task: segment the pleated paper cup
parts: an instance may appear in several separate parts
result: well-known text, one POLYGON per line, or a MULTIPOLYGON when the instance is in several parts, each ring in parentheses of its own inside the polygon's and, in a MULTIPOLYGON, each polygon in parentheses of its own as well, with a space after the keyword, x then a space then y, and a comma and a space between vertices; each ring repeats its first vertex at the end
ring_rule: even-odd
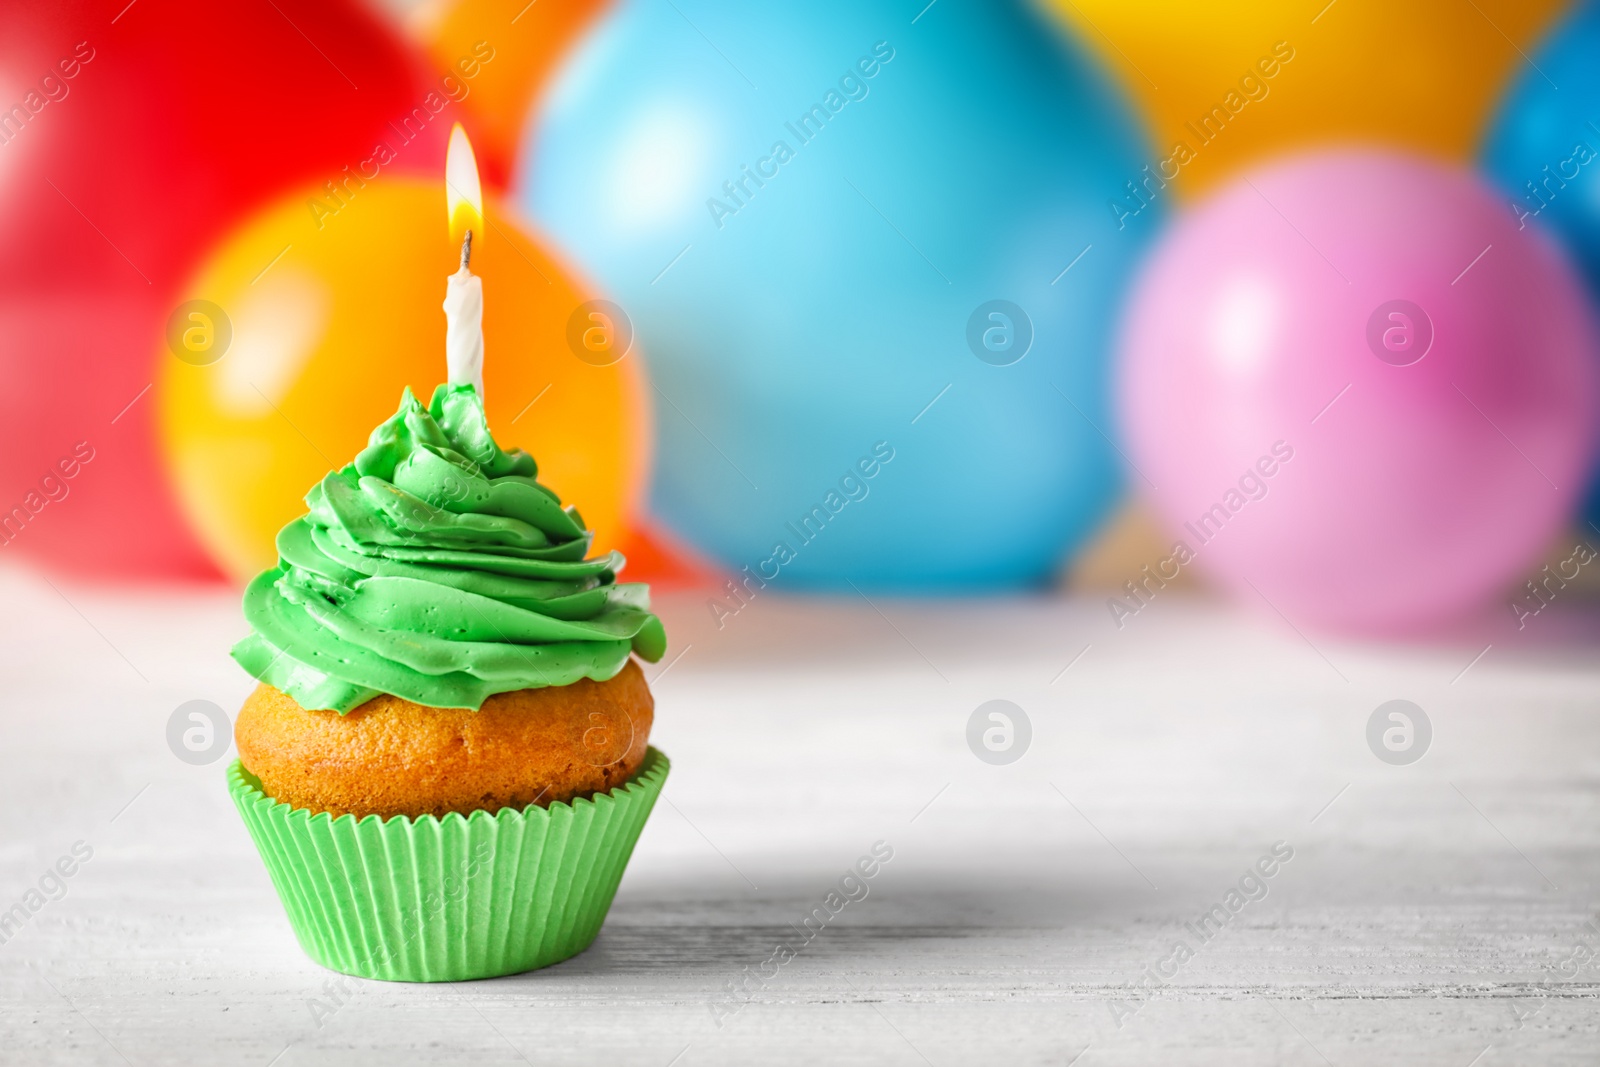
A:
POLYGON ((274 800, 263 792, 259 781, 236 759, 227 773, 230 792, 263 859, 304 951, 317 963, 343 973, 380 980, 426 982, 478 979, 532 970, 570 958, 591 945, 606 916, 627 863, 670 769, 668 758, 652 746, 634 780, 607 793, 552 805, 417 818, 315 814, 274 800))

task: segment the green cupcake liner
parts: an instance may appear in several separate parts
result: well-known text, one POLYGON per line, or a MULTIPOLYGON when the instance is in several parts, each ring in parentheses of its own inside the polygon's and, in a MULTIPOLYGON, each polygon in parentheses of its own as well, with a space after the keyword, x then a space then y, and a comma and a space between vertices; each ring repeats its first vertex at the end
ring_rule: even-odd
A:
POLYGON ((666 756, 651 746, 635 779, 606 793, 552 805, 417 818, 317 814, 271 799, 258 780, 235 759, 228 772, 229 790, 262 857, 305 953, 324 967, 365 978, 418 982, 470 980, 523 972, 568 959, 590 946, 604 921, 626 865, 671 767, 666 756))

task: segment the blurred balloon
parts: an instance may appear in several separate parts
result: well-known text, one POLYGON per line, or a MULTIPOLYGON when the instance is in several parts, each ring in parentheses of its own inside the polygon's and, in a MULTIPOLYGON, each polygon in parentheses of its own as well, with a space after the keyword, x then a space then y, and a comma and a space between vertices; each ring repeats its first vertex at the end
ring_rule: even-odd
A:
POLYGON ((507 183, 531 104, 543 89, 558 61, 610 0, 596 0, 453 0, 434 13, 420 34, 435 65, 451 77, 466 114, 461 118, 473 139, 485 183, 501 189, 507 183))
POLYGON ((684 6, 629 0, 584 41, 545 96, 541 122, 522 154, 522 203, 618 296, 649 350, 660 434, 653 509, 674 531, 734 571, 749 567, 748 589, 781 573, 794 585, 912 590, 998 587, 1042 582, 1103 517, 1120 482, 1106 427, 1109 330, 1118 297, 1161 208, 1107 210, 1147 158, 1125 106, 1099 75, 1020 3, 932 6, 911 26, 902 4, 874 2, 759 5, 720 0, 684 6))
MULTIPOLYGON (((1556 233, 1582 269, 1591 294, 1600 298, 1600 182, 1595 176, 1600 170, 1600 133, 1592 116, 1600 117, 1600 68, 1594 61, 1600 50, 1600 4, 1587 3, 1559 25, 1533 57, 1532 64, 1507 95, 1486 139, 1483 156, 1485 168, 1510 199, 1510 209, 1523 227, 1536 220, 1556 233)), ((1600 525, 1600 482, 1593 483, 1584 510, 1587 521, 1600 525)))
POLYGON ((625 580, 648 582, 654 590, 684 589, 689 588, 700 589, 720 583, 726 579, 715 566, 697 556, 692 549, 678 540, 646 514, 636 514, 620 542, 614 546, 626 557, 625 580))
POLYGON ((1134 4, 1121 0, 1049 0, 1049 5, 1097 50, 1141 103, 1155 130, 1159 157, 1182 175, 1173 192, 1189 198, 1268 154, 1335 141, 1379 142, 1463 160, 1473 151, 1483 123, 1506 77, 1527 66, 1518 49, 1534 40, 1564 6, 1566 0, 1409 0, 1405 3, 1314 0, 1222 0, 1205 4, 1176 0, 1134 4), (1174 160, 1174 148, 1184 143, 1191 158, 1174 160))
POLYGON ((446 123, 434 119, 425 68, 359 4, 332 0, 275 0, 272 4, 98 3, 76 0, 46 4, 0 0, 0 365, 7 387, 0 395, 0 511, 22 501, 32 515, 10 548, 62 568, 104 575, 215 575, 180 516, 159 468, 147 389, 155 373, 150 357, 173 309, 174 291, 208 240, 260 198, 303 181, 343 180, 381 155, 375 145, 391 146, 381 169, 441 172, 446 123), (94 456, 67 484, 69 496, 34 511, 42 481, 80 441, 94 456))
POLYGON ((1586 472, 1597 408, 1596 335, 1576 279, 1555 246, 1531 228, 1521 232, 1499 198, 1467 173, 1400 155, 1350 152, 1307 155, 1250 173, 1191 211, 1153 254, 1128 309, 1119 392, 1133 461, 1184 551, 1155 564, 1156 581, 1187 564, 1184 553, 1247 602, 1281 613, 1291 624, 1379 631, 1423 627, 1480 605, 1530 572, 1560 527, 1586 472))
MULTIPOLYGON (((250 576, 275 560, 274 537, 280 526, 304 511, 303 496, 326 472, 350 462, 408 385, 425 402, 445 373, 444 281, 458 264, 459 250, 448 238, 443 183, 395 178, 371 184, 318 226, 306 204, 319 193, 313 186, 277 201, 224 241, 187 289, 199 315, 189 349, 182 338, 162 360, 158 398, 163 442, 183 507, 218 564, 237 580, 250 576)), ((539 463, 541 480, 579 510, 604 550, 617 544, 646 473, 648 430, 637 351, 580 357, 568 344, 569 323, 589 294, 490 202, 487 231, 474 242, 473 269, 483 278, 486 409, 499 442, 528 448, 539 463)))

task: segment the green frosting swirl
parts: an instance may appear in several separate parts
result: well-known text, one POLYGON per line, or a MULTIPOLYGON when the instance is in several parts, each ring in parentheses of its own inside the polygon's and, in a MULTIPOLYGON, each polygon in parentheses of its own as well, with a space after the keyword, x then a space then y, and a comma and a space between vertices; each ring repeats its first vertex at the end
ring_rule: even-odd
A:
POLYGON ((254 578, 244 594, 244 613, 254 632, 236 645, 231 654, 251 675, 293 696, 304 707, 345 713, 383 692, 429 706, 478 708, 493 693, 613 678, 633 653, 657 662, 667 647, 663 624, 649 609, 647 586, 615 582, 625 562, 619 552, 585 560, 592 536, 577 511, 536 480, 535 460, 522 450, 502 451, 489 432, 480 398, 472 385, 440 385, 425 410, 407 388, 396 414, 377 428, 353 464, 326 476, 306 497, 309 513, 283 527, 276 540, 280 564, 254 578))

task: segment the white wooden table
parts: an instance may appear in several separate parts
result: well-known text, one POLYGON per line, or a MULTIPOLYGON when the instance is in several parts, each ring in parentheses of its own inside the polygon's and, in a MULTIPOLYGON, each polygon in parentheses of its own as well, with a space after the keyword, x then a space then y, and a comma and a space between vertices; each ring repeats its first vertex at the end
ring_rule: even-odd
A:
POLYGON ((164 728, 174 707, 200 697, 234 711, 251 684, 225 655, 243 627, 232 593, 93 590, 0 569, 0 695, 1 907, 10 907, 80 840, 94 854, 0 951, 0 1062, 23 1064, 633 1064, 1229 1064, 1593 1064, 1600 1060, 1600 962, 1572 955, 1579 944, 1600 952, 1600 612, 1557 604, 1515 636, 1498 619, 1432 645, 1396 648, 1314 638, 1175 595, 1117 631, 1095 598, 926 603, 761 599, 717 631, 701 596, 677 595, 662 608, 681 659, 656 669, 657 742, 675 767, 596 945, 577 959, 531 975, 444 987, 355 982, 342 994, 301 953, 222 783, 224 763, 190 767, 168 751, 164 728), (849 904, 767 980, 751 978, 853 862, 881 840, 895 855, 849 904), (1409 767, 1381 763, 1365 741, 1368 715, 1392 697, 1416 701, 1434 724, 1430 751, 1409 767), (1021 705, 1032 722, 1032 746, 1017 763, 992 767, 968 750, 967 717, 996 697, 1021 705), (1294 855, 1209 943, 1187 929, 1278 841, 1294 855), (1138 989, 1149 968, 1169 971, 1151 992, 1138 989), (1177 939, 1193 956, 1172 962, 1177 939))

